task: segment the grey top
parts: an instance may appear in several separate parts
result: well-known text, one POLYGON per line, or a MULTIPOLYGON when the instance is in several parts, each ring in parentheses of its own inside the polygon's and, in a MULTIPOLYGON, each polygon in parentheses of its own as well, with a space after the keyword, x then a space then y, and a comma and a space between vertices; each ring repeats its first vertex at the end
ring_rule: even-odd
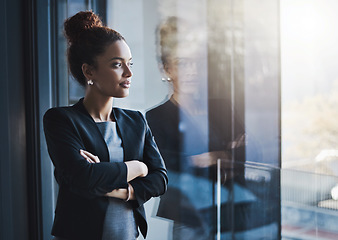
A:
MULTIPOLYGON (((135 240, 138 236, 138 232, 137 227, 134 216, 133 210, 130 204, 121 199, 113 198, 109 198, 109 203, 106 214, 103 229, 103 233, 102 240, 135 240)), ((119 135, 117 127, 115 122, 97 122, 97 125, 107 145, 109 152, 110 162, 123 162, 123 152, 122 141, 119 135)))

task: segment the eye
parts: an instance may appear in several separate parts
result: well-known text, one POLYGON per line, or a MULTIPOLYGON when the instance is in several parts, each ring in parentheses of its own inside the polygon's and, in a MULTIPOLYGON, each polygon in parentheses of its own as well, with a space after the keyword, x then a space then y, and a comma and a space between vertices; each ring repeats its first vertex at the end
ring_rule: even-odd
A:
POLYGON ((116 62, 112 64, 112 67, 118 68, 122 67, 122 63, 116 62))
POLYGON ((132 68, 134 64, 133 62, 129 62, 128 65, 131 69, 132 68))

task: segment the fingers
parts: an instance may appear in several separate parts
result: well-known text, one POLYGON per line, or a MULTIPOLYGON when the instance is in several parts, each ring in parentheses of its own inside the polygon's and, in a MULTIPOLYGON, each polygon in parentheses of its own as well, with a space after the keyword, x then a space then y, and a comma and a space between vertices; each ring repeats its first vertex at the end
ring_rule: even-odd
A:
POLYGON ((196 155, 191 156, 191 161, 193 165, 198 167, 203 168, 209 167, 213 165, 216 165, 218 159, 222 159, 224 161, 229 161, 229 159, 231 159, 228 152, 222 151, 211 151, 213 152, 208 152, 196 155))
POLYGON ((98 157, 94 155, 89 152, 84 150, 80 150, 80 154, 82 151, 83 154, 90 158, 94 160, 94 159, 98 157))
POLYGON ((242 135, 237 136, 237 138, 233 141, 229 143, 228 147, 229 149, 238 148, 246 145, 247 144, 246 141, 247 136, 246 134, 242 134, 242 135))
POLYGON ((100 159, 96 156, 87 151, 81 149, 80 151, 80 155, 84 157, 89 163, 99 163, 100 161, 100 159))
POLYGON ((95 163, 95 161, 91 159, 81 150, 80 151, 81 156, 82 156, 90 163, 95 163))
POLYGON ((89 158, 86 158, 86 160, 90 163, 97 163, 95 162, 89 158))

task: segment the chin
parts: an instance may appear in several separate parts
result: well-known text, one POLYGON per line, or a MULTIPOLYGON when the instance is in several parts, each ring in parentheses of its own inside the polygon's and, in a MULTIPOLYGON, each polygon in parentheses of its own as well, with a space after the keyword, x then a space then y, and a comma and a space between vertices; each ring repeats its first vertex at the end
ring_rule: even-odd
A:
POLYGON ((124 98, 128 96, 129 96, 129 89, 120 89, 117 91, 115 90, 111 91, 108 93, 106 94, 109 95, 110 97, 117 98, 124 98))
POLYGON ((127 94, 122 94, 112 96, 115 98, 124 98, 130 95, 129 94, 128 92, 127 94))

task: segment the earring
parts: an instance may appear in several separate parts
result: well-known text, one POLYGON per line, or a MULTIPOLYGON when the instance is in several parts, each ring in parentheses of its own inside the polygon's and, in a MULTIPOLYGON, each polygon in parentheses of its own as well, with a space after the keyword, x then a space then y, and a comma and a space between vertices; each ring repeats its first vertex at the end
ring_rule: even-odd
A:
POLYGON ((170 77, 164 78, 162 76, 161 80, 164 82, 171 82, 171 78, 170 77))
POLYGON ((93 85, 93 81, 91 79, 87 81, 88 86, 89 85, 93 85))

